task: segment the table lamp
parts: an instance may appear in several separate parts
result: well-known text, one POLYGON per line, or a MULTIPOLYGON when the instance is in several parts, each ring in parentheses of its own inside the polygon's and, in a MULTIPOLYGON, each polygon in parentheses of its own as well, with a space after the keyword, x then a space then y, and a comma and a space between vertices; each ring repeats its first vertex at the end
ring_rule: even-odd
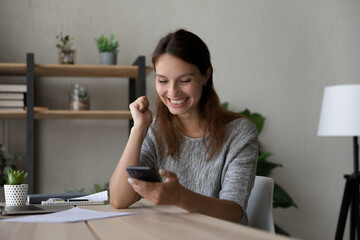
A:
POLYGON ((360 239, 359 203, 359 157, 358 136, 360 136, 360 84, 351 84, 347 85, 337 85, 325 87, 319 123, 318 130, 318 136, 348 136, 353 137, 354 159, 354 173, 345 175, 346 183, 339 216, 335 239, 342 239, 346 222, 348 211, 351 205, 350 230, 350 239, 355 239, 355 235, 357 235, 357 239, 360 239))

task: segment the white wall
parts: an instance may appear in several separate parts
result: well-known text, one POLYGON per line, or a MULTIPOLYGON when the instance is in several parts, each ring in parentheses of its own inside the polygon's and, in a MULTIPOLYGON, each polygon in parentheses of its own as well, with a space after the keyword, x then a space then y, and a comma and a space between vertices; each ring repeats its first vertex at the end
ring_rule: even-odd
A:
MULTIPOLYGON (((306 239, 330 239, 334 237, 344 184, 343 174, 352 172, 352 138, 319 138, 316 133, 323 89, 327 85, 360 82, 360 69, 357 65, 360 61, 360 2, 356 0, 338 1, 305 0, 301 1, 281 0, 229 0, 225 1, 207 0, 184 1, 166 0, 143 1, 109 0, 105 1, 89 0, 60 1, 52 0, 1 0, 0 5, 0 62, 24 62, 26 52, 35 52, 35 63, 57 63, 56 35, 61 31, 74 37, 78 64, 98 64, 98 53, 93 39, 103 34, 115 33, 120 43, 119 64, 131 64, 138 55, 146 55, 150 65, 149 57, 156 43, 165 33, 183 27, 198 34, 209 45, 215 70, 214 78, 216 87, 222 101, 229 101, 231 110, 239 111, 245 108, 261 113, 267 118, 263 132, 260 136, 263 150, 275 154, 269 159, 285 166, 274 171, 273 178, 290 193, 298 205, 298 209, 275 210, 275 222, 296 237, 306 239)), ((107 182, 119 158, 127 140, 127 122, 122 120, 43 120, 37 122, 37 131, 38 191, 43 192, 56 192, 84 188, 88 191, 94 184, 107 182)), ((47 78, 37 80, 37 105, 45 105, 55 109, 65 109, 67 105, 67 92, 73 82, 86 83, 92 95, 92 109, 118 109, 127 107, 127 82, 110 79, 47 78)), ((25 121, 1 120, 0 134, 12 152, 25 154, 25 121)), ((154 73, 148 77, 147 92, 153 94, 154 73)))

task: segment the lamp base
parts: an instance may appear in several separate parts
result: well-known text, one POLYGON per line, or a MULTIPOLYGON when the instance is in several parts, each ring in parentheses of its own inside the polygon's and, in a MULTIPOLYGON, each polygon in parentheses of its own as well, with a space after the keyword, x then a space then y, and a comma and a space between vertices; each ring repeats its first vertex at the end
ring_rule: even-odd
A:
POLYGON ((344 178, 346 178, 346 182, 340 213, 336 233, 335 240, 339 240, 343 238, 345 226, 347 218, 347 213, 351 205, 350 228, 350 238, 348 239, 355 240, 356 235, 358 240, 360 240, 360 229, 359 200, 359 190, 360 178, 359 171, 350 175, 344 175, 344 178))

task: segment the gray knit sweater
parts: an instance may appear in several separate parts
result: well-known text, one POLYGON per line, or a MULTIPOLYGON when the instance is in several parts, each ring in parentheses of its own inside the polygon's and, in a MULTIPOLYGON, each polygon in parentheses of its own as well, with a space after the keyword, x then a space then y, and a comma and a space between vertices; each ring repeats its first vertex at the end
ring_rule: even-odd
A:
POLYGON ((248 224, 246 213, 247 202, 255 179, 258 148, 257 131, 255 125, 245 118, 240 118, 228 123, 226 139, 220 153, 208 161, 204 144, 208 137, 202 138, 196 138, 184 137, 184 141, 179 158, 175 159, 171 157, 166 157, 159 160, 159 151, 154 134, 154 121, 151 125, 142 146, 140 158, 140 165, 151 166, 156 170, 163 169, 176 173, 180 184, 190 190, 200 194, 212 197, 234 201, 242 207, 244 213, 240 223, 244 224, 248 224))

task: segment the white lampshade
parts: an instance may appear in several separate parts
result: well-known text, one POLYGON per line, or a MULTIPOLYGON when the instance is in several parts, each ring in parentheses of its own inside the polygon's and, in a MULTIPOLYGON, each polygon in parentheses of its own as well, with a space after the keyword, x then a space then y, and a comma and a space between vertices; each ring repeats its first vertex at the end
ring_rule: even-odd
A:
POLYGON ((348 85, 337 85, 325 87, 318 130, 318 136, 360 136, 360 84, 350 84, 348 85))

